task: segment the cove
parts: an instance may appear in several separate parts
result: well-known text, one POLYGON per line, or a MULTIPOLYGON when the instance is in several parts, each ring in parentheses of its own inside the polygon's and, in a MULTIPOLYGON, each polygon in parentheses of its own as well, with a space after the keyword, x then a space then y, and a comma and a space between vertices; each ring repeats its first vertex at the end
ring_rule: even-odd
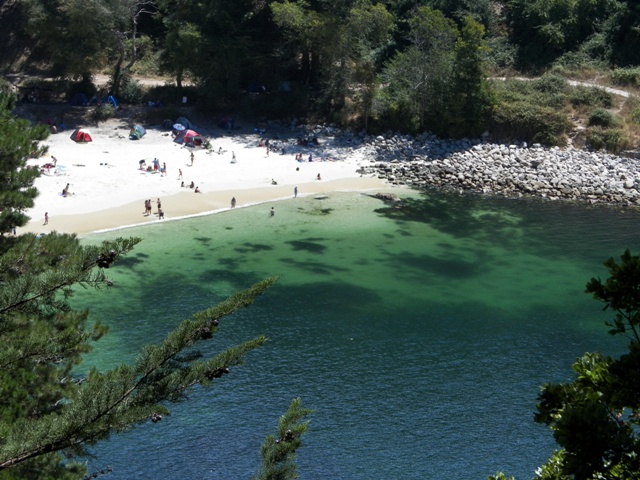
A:
POLYGON ((301 479, 483 479, 499 470, 523 480, 534 476, 535 468, 546 461, 555 446, 550 430, 533 422, 536 396, 542 383, 570 380, 572 362, 586 350, 617 354, 625 350, 625 340, 608 336, 604 323, 611 315, 583 292, 590 277, 607 275, 602 262, 628 249, 638 252, 640 215, 634 210, 527 199, 510 199, 439 192, 403 192, 401 209, 362 193, 335 193, 318 197, 301 197, 273 204, 277 214, 269 217, 270 203, 208 216, 89 236, 84 243, 120 236, 138 236, 145 239, 124 261, 108 272, 115 285, 108 291, 79 291, 73 306, 91 308, 92 318, 112 327, 83 364, 105 369, 133 359, 141 345, 158 341, 181 320, 268 276, 280 276, 278 283, 250 308, 223 321, 221 331, 203 353, 214 351, 264 333, 270 340, 210 389, 193 388, 187 402, 172 406, 172 415, 155 424, 151 422, 94 447, 90 467, 113 467, 112 479, 150 478, 249 479, 257 472, 260 445, 294 397, 302 397, 303 406, 315 410, 297 460, 301 479))

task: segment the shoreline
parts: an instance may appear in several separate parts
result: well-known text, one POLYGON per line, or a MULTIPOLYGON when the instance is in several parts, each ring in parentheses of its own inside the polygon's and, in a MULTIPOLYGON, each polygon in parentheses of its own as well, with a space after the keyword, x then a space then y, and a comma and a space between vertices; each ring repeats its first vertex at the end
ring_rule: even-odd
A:
POLYGON ((129 135, 132 124, 129 118, 114 118, 89 129, 93 142, 77 143, 69 137, 73 128, 49 136, 41 145, 48 147, 48 154, 41 158, 28 159, 27 167, 40 169, 42 173, 35 183, 39 193, 32 208, 26 210, 31 220, 17 232, 41 234, 52 232, 86 234, 149 224, 159 221, 157 201, 161 202, 164 219, 168 221, 230 210, 231 198, 236 197, 237 208, 294 197, 294 187, 300 197, 336 191, 365 191, 390 188, 386 180, 361 173, 373 165, 366 150, 342 144, 340 136, 328 130, 318 133, 319 140, 313 145, 299 142, 299 129, 273 124, 266 132, 248 127, 232 131, 216 128, 210 121, 194 127, 209 143, 208 148, 177 144, 169 132, 157 125, 147 127, 145 136, 138 140, 130 140, 129 135), (145 201, 151 201, 151 214, 145 215, 145 201), (271 149, 265 148, 265 140, 271 140, 271 149))
MULTIPOLYGON (((269 187, 232 190, 224 190, 195 194, 191 190, 163 197, 161 201, 165 219, 158 218, 156 205, 152 203, 152 214, 145 217, 141 201, 132 202, 119 206, 94 212, 60 215, 53 218, 46 226, 40 221, 32 220, 20 229, 21 233, 47 234, 55 231, 59 233, 72 233, 82 236, 110 231, 114 231, 166 222, 177 221, 197 217, 211 215, 232 210, 229 202, 233 196, 237 201, 235 208, 242 208, 285 200, 294 198, 293 187, 286 185, 269 187)), ((356 192, 383 191, 400 188, 391 186, 382 179, 375 177, 361 177, 363 178, 343 179, 298 185, 299 192, 298 197, 304 197, 335 192, 356 192)))
POLYGON ((157 205, 161 202, 165 220, 169 221, 231 210, 231 198, 236 198, 237 208, 292 198, 296 187, 300 197, 338 191, 388 191, 401 188, 454 188, 469 192, 516 198, 528 196, 551 200, 571 200, 622 205, 640 206, 640 160, 580 150, 491 144, 478 140, 442 140, 428 134, 411 137, 393 134, 375 136, 342 131, 329 127, 315 127, 315 144, 300 143, 300 127, 271 124, 267 130, 247 128, 226 132, 205 121, 197 130, 210 144, 209 148, 189 147, 175 143, 170 133, 156 125, 147 127, 147 134, 138 140, 129 140, 131 118, 115 118, 91 129, 92 142, 79 145, 69 138, 69 131, 52 135, 41 144, 49 148, 49 156, 27 160, 27 167, 40 168, 43 174, 34 183, 39 192, 33 208, 26 210, 31 220, 17 231, 44 234, 54 231, 81 235, 145 225, 159 221, 157 205), (151 214, 144 214, 146 201, 151 201, 151 214), (143 161, 149 166, 155 163, 157 168, 142 168, 143 161), (194 194, 196 186, 201 193, 194 194))

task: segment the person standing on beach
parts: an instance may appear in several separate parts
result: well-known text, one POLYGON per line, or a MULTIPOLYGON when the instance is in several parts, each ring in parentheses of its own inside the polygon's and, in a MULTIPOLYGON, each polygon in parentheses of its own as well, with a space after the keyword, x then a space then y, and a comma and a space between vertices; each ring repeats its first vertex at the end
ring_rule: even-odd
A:
POLYGON ((235 163, 237 162, 235 153, 236 152, 232 151, 232 158, 231 163, 235 163))
POLYGON ((158 215, 160 213, 161 209, 161 202, 159 197, 157 200, 158 215))
POLYGON ((194 160, 194 154, 192 151, 190 154, 190 165, 193 166, 194 160))
POLYGON ((296 185, 294 188, 294 198, 297 198, 298 192, 298 188, 296 185))
POLYGON ((235 197, 232 197, 231 202, 231 208, 235 208, 236 204, 236 200, 235 197))
POLYGON ((167 174, 167 169, 166 164, 167 163, 163 162, 163 166, 161 172, 161 176, 166 176, 167 174))
POLYGON ((179 168, 179 175, 178 179, 181 180, 183 180, 183 174, 181 168, 179 168))
POLYGON ((49 218, 48 213, 49 212, 45 212, 44 217, 44 221, 43 225, 48 225, 49 218))

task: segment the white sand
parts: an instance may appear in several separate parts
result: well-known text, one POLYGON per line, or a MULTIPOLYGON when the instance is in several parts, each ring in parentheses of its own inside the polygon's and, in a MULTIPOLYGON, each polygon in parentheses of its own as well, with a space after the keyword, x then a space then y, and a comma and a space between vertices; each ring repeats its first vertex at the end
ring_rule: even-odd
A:
POLYGON ((272 151, 268 157, 265 148, 258 146, 260 138, 257 133, 227 132, 220 129, 195 128, 199 133, 210 140, 215 153, 221 147, 225 152, 221 154, 209 153, 203 148, 184 147, 174 142, 169 132, 150 128, 141 140, 130 140, 128 135, 131 125, 119 120, 112 120, 89 129, 93 138, 92 143, 78 144, 70 139, 70 130, 52 135, 44 142, 49 148, 49 157, 29 160, 28 164, 41 166, 51 161, 51 156, 57 157, 57 168, 37 179, 36 186, 40 193, 33 208, 27 212, 32 221, 20 231, 43 233, 54 231, 79 234, 158 221, 156 200, 160 198, 166 220, 228 209, 233 195, 237 201, 237 207, 293 197, 295 185, 300 196, 337 191, 366 191, 383 189, 387 185, 381 180, 367 176, 361 177, 357 169, 371 164, 362 151, 352 150, 345 157, 345 150, 335 149, 329 139, 321 148, 289 147, 286 156, 272 151), (144 159, 149 166, 154 158, 167 165, 167 175, 139 170, 139 160, 144 159), (200 188, 201 194, 180 185, 179 168, 186 186, 192 181, 200 188), (147 198, 153 200, 153 215, 144 216, 144 202, 147 198), (304 162, 295 161, 294 155, 298 152, 304 153, 304 162), (61 193, 67 184, 72 195, 63 197, 61 193), (49 215, 48 225, 43 225, 45 212, 49 215), (190 152, 195 154, 194 164, 190 165, 190 152), (232 164, 232 151, 236 154, 237 162, 232 164), (313 153, 314 161, 308 162, 308 154, 313 153), (316 180, 318 172, 322 179, 316 180), (272 179, 278 182, 272 186, 272 179))

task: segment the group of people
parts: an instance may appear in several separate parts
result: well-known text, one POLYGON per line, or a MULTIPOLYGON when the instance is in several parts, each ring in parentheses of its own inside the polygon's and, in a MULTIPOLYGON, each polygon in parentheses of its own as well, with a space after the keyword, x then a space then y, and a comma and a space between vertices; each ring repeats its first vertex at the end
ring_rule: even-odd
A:
MULTIPOLYGON (((295 155, 295 160, 299 162, 303 162, 304 161, 303 154, 300 152, 295 155)), ((313 162, 313 154, 309 154, 308 158, 308 162, 313 162)))
POLYGON ((195 186, 195 184, 192 180, 191 183, 187 186, 185 184, 183 180, 181 183, 181 187, 189 187, 187 188, 194 189, 195 194, 196 193, 201 193, 201 190, 200 192, 199 187, 195 186))
POLYGON ((143 171, 151 172, 155 172, 159 171, 161 174, 161 176, 166 176, 167 170, 166 162, 163 162, 161 167, 160 162, 157 158, 153 158, 152 166, 147 166, 145 159, 139 160, 139 169, 143 171))
MULTIPOLYGON (((149 217, 152 213, 152 201, 153 200, 149 199, 145 201, 145 210, 144 215, 149 217)), ((156 202, 157 204, 157 209, 158 219, 164 219, 164 212, 161 207, 161 202, 159 197, 156 202)))

